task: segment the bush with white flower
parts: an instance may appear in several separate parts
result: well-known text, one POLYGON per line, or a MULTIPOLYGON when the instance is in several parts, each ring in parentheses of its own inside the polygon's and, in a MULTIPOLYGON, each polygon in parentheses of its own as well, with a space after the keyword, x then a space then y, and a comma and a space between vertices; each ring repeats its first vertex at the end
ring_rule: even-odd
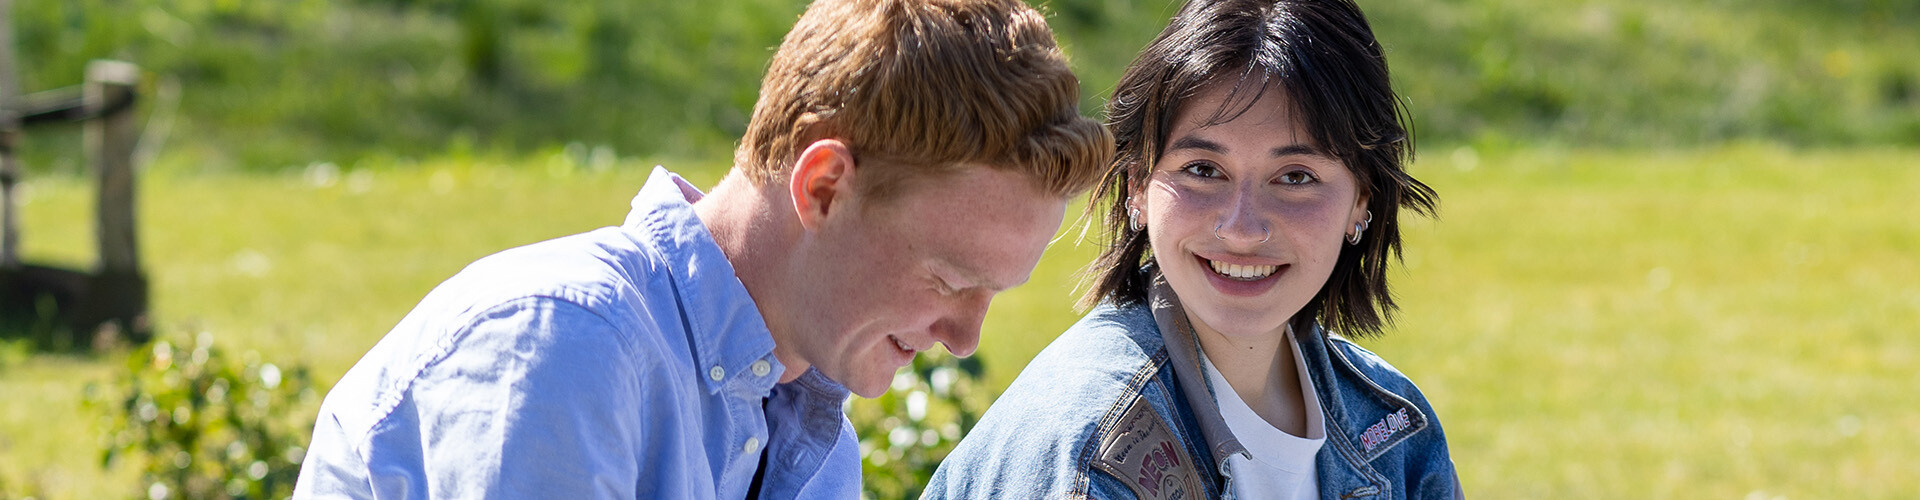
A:
POLYGON ((937 466, 976 422, 993 397, 983 380, 984 367, 977 357, 959 358, 941 351, 923 353, 896 375, 888 392, 879 398, 848 401, 847 412, 859 436, 863 467, 863 497, 873 500, 917 498, 937 466))
POLYGON ((162 339, 140 348, 129 357, 127 370, 110 384, 88 386, 87 405, 99 412, 103 431, 102 467, 109 467, 123 460, 133 460, 143 469, 138 497, 150 500, 183 499, 239 500, 290 498, 313 421, 290 418, 291 413, 310 406, 318 395, 304 366, 283 369, 250 351, 233 360, 214 345, 212 335, 201 332, 190 345, 177 346, 162 339))

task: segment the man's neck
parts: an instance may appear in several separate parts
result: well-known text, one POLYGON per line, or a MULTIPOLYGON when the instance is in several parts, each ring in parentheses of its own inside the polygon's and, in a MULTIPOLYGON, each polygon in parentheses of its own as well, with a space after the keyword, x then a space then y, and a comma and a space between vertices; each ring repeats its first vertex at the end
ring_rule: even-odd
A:
POLYGON ((786 370, 779 379, 783 383, 796 379, 810 367, 788 349, 793 343, 783 341, 784 333, 790 330, 783 318, 788 318, 779 307, 787 293, 784 277, 787 258, 799 237, 799 226, 785 191, 774 186, 758 185, 739 173, 737 168, 694 205, 696 214, 721 249, 754 302, 776 343, 775 354, 786 370))

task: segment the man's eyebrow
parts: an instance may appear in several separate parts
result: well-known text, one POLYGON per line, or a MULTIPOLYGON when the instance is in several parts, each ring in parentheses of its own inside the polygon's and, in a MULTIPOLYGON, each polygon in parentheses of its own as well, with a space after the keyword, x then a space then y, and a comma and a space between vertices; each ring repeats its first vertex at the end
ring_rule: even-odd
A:
POLYGON ((958 275, 962 279, 967 280, 972 287, 979 287, 995 293, 1002 292, 1024 283, 1025 279, 1021 283, 1001 284, 989 279, 970 268, 958 265, 950 259, 942 258, 937 260, 940 266, 958 275))

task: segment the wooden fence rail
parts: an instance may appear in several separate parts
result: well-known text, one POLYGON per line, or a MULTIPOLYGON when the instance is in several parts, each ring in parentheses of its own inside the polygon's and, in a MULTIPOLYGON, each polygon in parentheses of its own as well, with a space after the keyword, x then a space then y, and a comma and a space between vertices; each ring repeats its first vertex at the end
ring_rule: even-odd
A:
POLYGON ((139 258, 133 157, 140 138, 134 110, 142 71, 135 65, 118 61, 93 61, 87 66, 85 82, 78 89, 61 89, 17 97, 0 88, 0 191, 4 244, 0 244, 0 328, 63 330, 67 336, 52 343, 78 347, 123 338, 142 343, 152 337, 148 316, 148 284, 139 258), (98 261, 90 272, 23 263, 18 254, 18 209, 13 190, 20 177, 16 149, 24 126, 82 122, 85 152, 98 186, 95 221, 98 261))

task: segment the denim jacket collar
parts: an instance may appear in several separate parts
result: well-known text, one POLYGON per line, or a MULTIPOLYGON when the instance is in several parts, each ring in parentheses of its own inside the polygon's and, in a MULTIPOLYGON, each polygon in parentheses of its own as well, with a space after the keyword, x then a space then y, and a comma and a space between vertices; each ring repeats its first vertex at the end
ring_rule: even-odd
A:
MULTIPOLYGON (((1371 460, 1429 426, 1425 413, 1407 399, 1384 388, 1371 379, 1338 349, 1329 349, 1332 334, 1317 327, 1305 335, 1294 335, 1321 404, 1328 440, 1341 467, 1330 470, 1323 468, 1322 480, 1354 485, 1341 490, 1356 493, 1377 491, 1388 483, 1370 464, 1371 460), (1349 397, 1378 404, 1384 416, 1376 420, 1371 417, 1349 414, 1348 404, 1329 403, 1353 401, 1349 397)), ((1215 464, 1224 464, 1229 456, 1245 453, 1245 448, 1232 433, 1219 412, 1213 391, 1200 368, 1199 345, 1179 300, 1165 280, 1156 274, 1148 296, 1148 304, 1167 350, 1170 364, 1205 445, 1215 464)))
POLYGON ((1148 304, 1167 350, 1174 373, 1187 404, 1192 412, 1213 462, 1217 464, 1226 463, 1227 458, 1233 455, 1246 453, 1244 446, 1239 443, 1220 414, 1212 389, 1200 367, 1199 346, 1188 319, 1176 295, 1163 278, 1156 273, 1148 295, 1148 304))
MULTIPOLYGON (((623 227, 632 237, 661 254, 687 256, 685 266, 660 269, 669 275, 683 315, 703 387, 711 394, 725 389, 734 379, 750 385, 739 388, 764 395, 770 391, 779 377, 734 377, 728 375, 750 373, 754 362, 765 360, 774 374, 785 369, 772 354, 776 345, 760 313, 728 259, 695 212, 692 204, 705 196, 684 179, 662 167, 656 167, 631 203, 632 207, 623 227)), ((838 384, 823 380, 826 384, 837 388, 838 384)))

